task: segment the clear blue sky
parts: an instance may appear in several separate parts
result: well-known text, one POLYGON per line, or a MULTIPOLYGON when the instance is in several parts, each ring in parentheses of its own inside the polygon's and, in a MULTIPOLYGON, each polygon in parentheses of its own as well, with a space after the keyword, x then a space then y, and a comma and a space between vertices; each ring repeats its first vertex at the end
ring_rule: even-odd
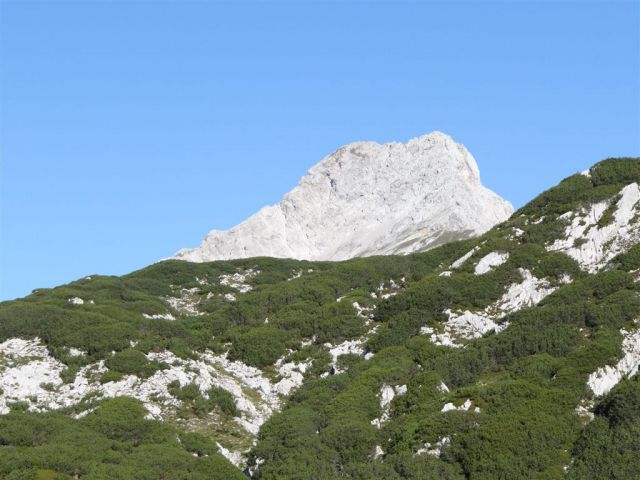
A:
POLYGON ((311 166, 340 145, 358 140, 401 141, 435 130, 445 131, 467 146, 478 161, 484 183, 518 207, 562 178, 608 156, 639 155, 639 2, 508 2, 334 3, 102 2, 1 2, 2 66, 2 122, 0 143, 2 163, 2 299, 26 295, 34 288, 53 286, 93 273, 120 274, 145 266, 182 248, 196 246, 211 228, 227 229, 267 204, 277 202, 311 166))

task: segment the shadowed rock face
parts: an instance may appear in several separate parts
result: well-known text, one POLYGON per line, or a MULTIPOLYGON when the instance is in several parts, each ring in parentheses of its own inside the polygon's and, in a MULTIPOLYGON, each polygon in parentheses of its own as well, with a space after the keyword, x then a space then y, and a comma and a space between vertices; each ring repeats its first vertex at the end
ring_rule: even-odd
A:
POLYGON ((312 168, 279 204, 265 207, 229 231, 211 231, 198 248, 180 250, 174 258, 196 262, 262 256, 315 260, 341 260, 354 257, 387 254, 403 254, 429 249, 446 242, 482 233, 508 218, 514 210, 510 204, 481 184, 477 164, 466 148, 443 133, 435 132, 403 143, 357 142, 338 149, 312 168))

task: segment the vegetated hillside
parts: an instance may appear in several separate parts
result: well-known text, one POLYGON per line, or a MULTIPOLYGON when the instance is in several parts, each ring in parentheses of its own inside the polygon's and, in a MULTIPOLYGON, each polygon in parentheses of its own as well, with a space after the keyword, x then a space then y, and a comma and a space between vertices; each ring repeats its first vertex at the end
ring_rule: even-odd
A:
POLYGON ((640 362, 640 302, 638 281, 640 265, 640 159, 608 159, 550 189, 480 238, 447 244, 427 253, 332 262, 307 262, 261 258, 197 264, 169 260, 122 277, 92 276, 55 289, 39 290, 23 299, 0 304, 0 469, 0 478, 156 479, 241 478, 242 474, 219 455, 224 455, 254 478, 330 479, 345 478, 474 479, 637 478, 640 431, 640 381, 634 375, 640 362))

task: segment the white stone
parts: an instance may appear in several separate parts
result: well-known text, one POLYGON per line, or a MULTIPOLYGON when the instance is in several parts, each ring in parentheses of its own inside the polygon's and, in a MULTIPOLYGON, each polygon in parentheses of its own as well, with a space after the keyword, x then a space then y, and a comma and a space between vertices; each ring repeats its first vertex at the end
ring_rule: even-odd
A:
POLYGON ((478 261, 478 263, 476 264, 474 273, 477 275, 481 275, 489 272, 494 268, 503 264, 508 260, 509 254, 505 252, 491 252, 478 261))
POLYGON ((381 416, 371 421, 371 424, 377 428, 380 428, 382 424, 383 424, 391 418, 390 413, 390 407, 391 403, 396 396, 406 394, 407 390, 407 385, 392 386, 385 384, 381 388, 379 396, 380 400, 380 407, 382 412, 381 416))
POLYGON ((180 250, 174 258, 197 262, 262 256, 316 260, 340 260, 354 257, 385 254, 404 254, 428 249, 454 238, 464 238, 485 232, 494 225, 507 219, 513 211, 512 205, 481 185, 477 164, 467 149, 442 133, 435 132, 412 140, 406 144, 394 143, 357 142, 343 147, 326 157, 302 178, 299 185, 286 195, 279 204, 266 207, 229 231, 212 230, 198 248, 180 250))
POLYGON ((233 274, 223 275, 220 276, 219 279, 221 285, 227 286, 236 290, 240 293, 246 293, 252 290, 252 286, 246 283, 249 279, 253 278, 261 272, 256 270, 248 269, 243 272, 237 272, 233 274))
POLYGON ((84 300, 82 298, 76 297, 72 297, 68 299, 68 302, 75 305, 80 305, 84 304, 84 300))
POLYGON ((555 291, 557 287, 552 287, 547 280, 535 277, 529 270, 520 268, 518 271, 522 278, 522 282, 511 284, 507 291, 495 305, 489 307, 488 312, 497 313, 499 318, 503 318, 506 314, 513 313, 523 308, 537 305, 544 298, 555 291))
POLYGON ((174 290, 179 296, 168 296, 163 298, 171 308, 179 312, 192 316, 200 316, 205 314, 196 308, 200 301, 197 294, 200 290, 196 287, 188 289, 184 288, 174 290))
POLYGON ((365 342, 365 338, 360 338, 362 339, 350 340, 345 341, 338 345, 334 346, 327 342, 324 347, 327 347, 332 358, 331 364, 334 374, 338 374, 343 372, 337 367, 337 361, 339 356, 349 354, 362 355, 364 354, 364 350, 363 346, 365 342))
POLYGON ((471 408, 473 401, 472 403, 471 399, 467 399, 463 404, 457 407, 454 404, 450 402, 444 405, 442 409, 441 408, 441 412, 445 413, 449 411, 467 411, 471 408))
POLYGON ((294 271, 293 271, 291 276, 286 280, 289 281, 290 281, 301 277, 303 272, 301 268, 300 270, 294 271))
POLYGON ((592 273, 601 269, 616 255, 627 250, 631 246, 640 242, 640 221, 633 221, 638 211, 638 203, 640 199, 640 189, 637 183, 632 183, 621 189, 612 222, 600 228, 596 225, 609 206, 610 201, 605 201, 594 204, 588 209, 577 212, 569 212, 561 217, 571 222, 566 228, 564 238, 556 240, 548 249, 554 251, 560 251, 564 252, 573 258, 587 271, 592 273))
POLYGON ((304 380, 304 374, 311 365, 311 361, 302 362, 298 363, 294 362, 284 362, 284 358, 280 358, 274 365, 278 373, 283 378, 273 386, 277 393, 284 396, 289 395, 291 391, 301 386, 304 380))
POLYGON ((162 314, 148 314, 144 313, 142 314, 144 318, 151 319, 158 319, 172 321, 177 319, 169 312, 162 314))
POLYGON ((450 391, 446 384, 444 382, 440 382, 440 383, 437 388, 439 392, 443 393, 447 393, 450 391))
POLYGON ((353 307, 356 311, 356 315, 367 320, 371 320, 371 319, 373 315, 373 310, 375 310, 375 305, 371 306, 362 306, 357 302, 353 302, 352 305, 353 307))
POLYGON ((221 443, 216 442, 218 449, 220 454, 226 458, 231 463, 237 467, 240 467, 243 463, 243 456, 241 452, 234 452, 227 449, 220 444, 221 443))
POLYGON ((177 380, 182 386, 194 382, 203 393, 214 386, 225 389, 233 395, 242 416, 235 421, 251 435, 257 435, 259 428, 273 412, 280 408, 281 398, 302 384, 304 371, 310 366, 310 362, 297 363, 280 360, 274 365, 281 378, 277 383, 271 382, 260 370, 237 361, 231 361, 224 355, 215 355, 210 352, 199 354, 196 360, 179 358, 170 352, 149 353, 147 357, 151 360, 168 363, 169 368, 158 371, 149 378, 141 379, 133 375, 127 376, 116 382, 99 383, 99 378, 106 370, 103 360, 81 368, 72 383, 63 384, 60 375, 65 365, 53 358, 37 338, 30 340, 14 338, 0 344, 0 387, 3 392, 0 396, 0 413, 8 413, 8 403, 25 400, 32 411, 54 410, 79 403, 87 394, 94 394, 98 397, 128 396, 141 400, 153 418, 162 418, 173 411, 180 403, 168 393, 168 384, 177 380), (247 395, 247 391, 253 391, 255 395, 247 395))
POLYGON ((575 413, 579 416, 586 419, 587 421, 591 421, 596 417, 592 411, 594 404, 593 402, 588 402, 583 400, 583 402, 575 408, 575 413))
POLYGON ((461 257, 452 263, 451 266, 452 269, 458 269, 472 256, 481 248, 479 246, 475 246, 469 251, 461 257))
POLYGON ((479 312, 464 311, 460 312, 455 312, 448 309, 443 312, 449 319, 442 324, 442 330, 438 332, 433 328, 428 326, 422 326, 419 333, 429 336, 432 342, 438 345, 460 348, 464 345, 459 340, 470 340, 479 338, 492 330, 498 333, 508 327, 508 322, 498 323, 496 321, 523 308, 533 306, 555 290, 546 280, 535 277, 527 269, 518 269, 523 281, 509 285, 507 290, 496 303, 479 312))
POLYGON ((435 448, 431 448, 431 444, 429 442, 425 442, 424 446, 417 451, 414 456, 418 456, 426 453, 431 456, 437 457, 441 456, 442 448, 450 444, 450 437, 443 437, 437 441, 435 445, 435 448))
POLYGON ((73 347, 69 347, 68 350, 68 354, 73 357, 78 357, 87 355, 85 354, 87 353, 83 351, 73 347))
POLYGON ((384 452, 381 446, 380 445, 376 445, 374 452, 373 458, 376 459, 381 458, 384 454, 384 452))
POLYGON ((621 329, 623 337, 622 348, 623 356, 616 365, 611 366, 607 366, 600 368, 590 375, 587 384, 596 396, 601 396, 606 394, 621 380, 626 377, 631 378, 637 373, 640 362, 640 329, 630 332, 621 329))

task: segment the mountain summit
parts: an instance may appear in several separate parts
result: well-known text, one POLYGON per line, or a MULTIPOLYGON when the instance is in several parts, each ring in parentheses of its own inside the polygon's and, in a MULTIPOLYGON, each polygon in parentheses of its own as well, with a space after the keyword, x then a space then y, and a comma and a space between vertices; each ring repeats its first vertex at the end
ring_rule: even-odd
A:
POLYGON ((443 133, 435 132, 410 140, 407 144, 393 143, 357 142, 344 146, 327 156, 304 176, 297 187, 284 196, 279 204, 265 207, 243 222, 227 231, 212 230, 198 248, 180 250, 174 258, 198 262, 264 256, 313 260, 341 260, 356 257, 387 254, 403 254, 430 249, 445 242, 480 234, 508 218, 513 210, 511 204, 483 186, 475 160, 465 147, 443 133))

